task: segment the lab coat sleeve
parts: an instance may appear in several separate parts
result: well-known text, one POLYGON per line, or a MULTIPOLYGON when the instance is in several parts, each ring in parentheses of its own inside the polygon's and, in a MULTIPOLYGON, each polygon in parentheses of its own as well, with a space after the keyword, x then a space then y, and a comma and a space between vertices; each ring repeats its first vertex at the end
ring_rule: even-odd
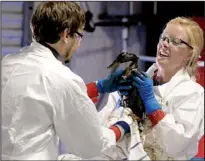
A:
POLYGON ((54 112, 54 127, 56 132, 60 139, 64 144, 69 151, 71 153, 78 156, 86 159, 92 157, 99 156, 101 152, 115 145, 116 143, 116 139, 113 131, 112 130, 101 127, 99 121, 97 117, 98 116, 95 105, 93 103, 89 98, 86 92, 85 92, 74 82, 67 82, 67 88, 61 90, 60 95, 54 95, 60 100, 60 103, 55 105, 54 112))
POLYGON ((193 93, 180 101, 180 103, 173 105, 176 106, 172 109, 174 110, 172 114, 166 114, 161 121, 158 122, 153 128, 153 133, 157 142, 164 150, 168 155, 176 159, 184 158, 189 159, 193 158, 197 153, 198 147, 198 143, 201 137, 203 136, 204 132, 204 93, 199 94, 193 93))

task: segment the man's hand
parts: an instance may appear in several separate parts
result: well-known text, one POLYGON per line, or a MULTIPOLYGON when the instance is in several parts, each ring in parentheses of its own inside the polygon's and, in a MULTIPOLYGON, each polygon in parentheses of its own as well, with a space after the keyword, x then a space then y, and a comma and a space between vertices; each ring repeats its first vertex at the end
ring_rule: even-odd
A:
POLYGON ((96 85, 100 94, 109 93, 117 91, 117 90, 125 92, 125 93, 131 89, 133 87, 129 84, 131 84, 131 81, 129 80, 127 81, 122 79, 123 70, 120 70, 110 75, 105 79, 101 79, 96 82, 96 85))
POLYGON ((122 107, 114 109, 110 115, 106 124, 106 126, 110 128, 114 131, 116 135, 116 139, 118 140, 124 136, 125 134, 130 133, 130 127, 132 124, 134 120, 133 120, 132 116, 132 112, 130 108, 127 108, 122 107), (116 128, 117 126, 117 130, 116 128))

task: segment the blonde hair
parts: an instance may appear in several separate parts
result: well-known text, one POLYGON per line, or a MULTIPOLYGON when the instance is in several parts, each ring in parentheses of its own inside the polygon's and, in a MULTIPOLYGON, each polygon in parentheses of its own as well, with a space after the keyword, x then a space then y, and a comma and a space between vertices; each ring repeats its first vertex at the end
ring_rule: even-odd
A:
POLYGON ((182 17, 177 17, 169 21, 166 25, 171 24, 181 25, 186 30, 188 38, 188 44, 193 47, 192 51, 192 55, 185 68, 185 70, 189 73, 190 77, 195 77, 199 76, 197 72, 197 62, 200 55, 202 51, 204 43, 204 38, 203 31, 197 22, 196 22, 190 18, 182 17))

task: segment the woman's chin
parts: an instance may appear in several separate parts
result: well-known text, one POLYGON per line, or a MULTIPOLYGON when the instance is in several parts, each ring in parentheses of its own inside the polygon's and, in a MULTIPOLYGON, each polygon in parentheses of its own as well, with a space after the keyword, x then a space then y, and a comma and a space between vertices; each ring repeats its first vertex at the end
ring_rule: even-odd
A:
POLYGON ((169 65, 169 63, 168 59, 157 58, 156 61, 157 64, 161 66, 164 66, 165 67, 169 65))

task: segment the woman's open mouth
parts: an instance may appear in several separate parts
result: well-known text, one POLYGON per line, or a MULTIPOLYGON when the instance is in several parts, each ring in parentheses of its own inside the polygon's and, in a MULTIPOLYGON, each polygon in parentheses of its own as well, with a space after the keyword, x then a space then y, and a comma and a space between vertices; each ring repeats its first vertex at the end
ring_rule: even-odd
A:
POLYGON ((168 57, 170 56, 166 53, 160 50, 158 55, 161 57, 168 57))

